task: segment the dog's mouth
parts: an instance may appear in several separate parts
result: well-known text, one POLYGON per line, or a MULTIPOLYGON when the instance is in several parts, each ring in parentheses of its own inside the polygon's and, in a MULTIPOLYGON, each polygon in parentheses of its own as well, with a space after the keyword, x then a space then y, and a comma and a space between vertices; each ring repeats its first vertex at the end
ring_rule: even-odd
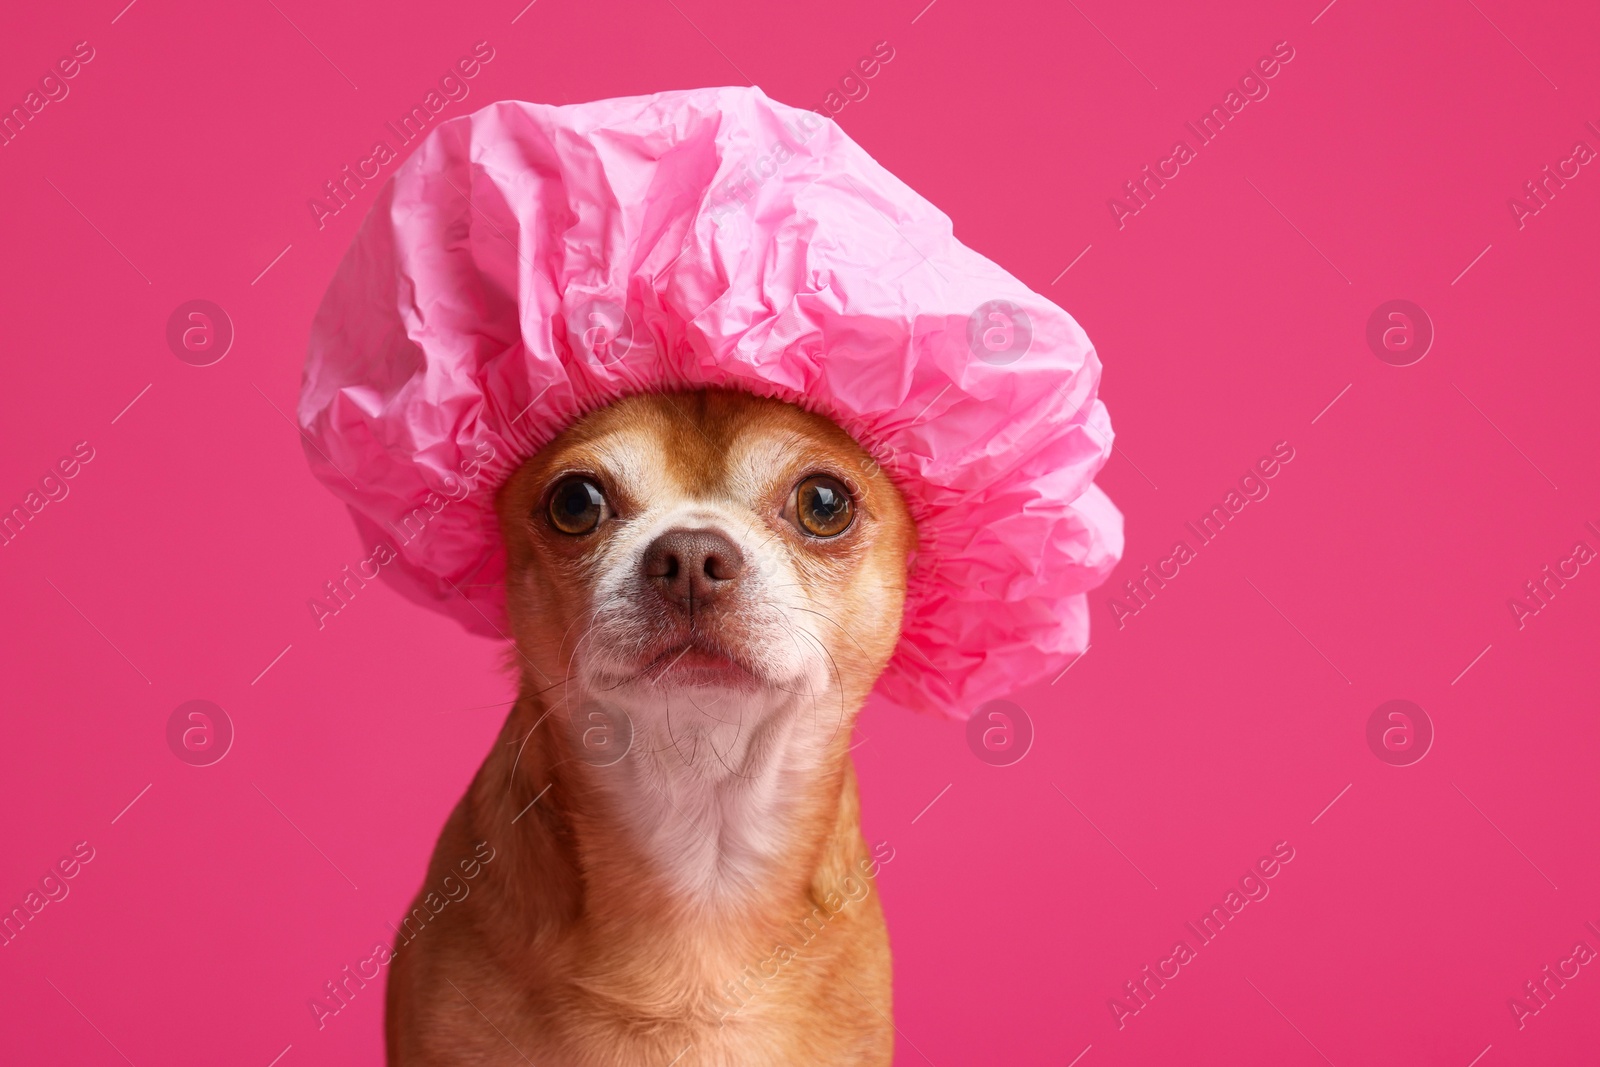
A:
POLYGON ((693 634, 685 639, 670 641, 634 675, 632 680, 641 681, 656 685, 717 685, 738 688, 749 688, 762 683, 762 678, 742 657, 702 634, 693 634))

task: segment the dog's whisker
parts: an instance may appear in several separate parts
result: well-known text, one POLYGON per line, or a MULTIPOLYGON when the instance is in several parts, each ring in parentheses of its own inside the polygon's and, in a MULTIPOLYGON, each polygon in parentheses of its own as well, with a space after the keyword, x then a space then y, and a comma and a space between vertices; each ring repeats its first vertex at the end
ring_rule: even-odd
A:
POLYGON ((841 674, 837 664, 831 652, 821 640, 803 630, 798 630, 800 634, 815 643, 818 648, 829 662, 833 678, 841 684, 836 685, 839 695, 840 712, 829 741, 836 737, 847 715, 841 674))
MULTIPOLYGON (((817 700, 815 688, 809 674, 803 674, 799 676, 804 680, 811 699, 812 727, 814 732, 817 727, 816 715, 817 709, 817 700)), ((790 638, 795 644, 797 650, 801 650, 803 657, 803 650, 798 639, 799 631, 790 620, 780 614, 776 617, 784 623, 790 638)))
POLYGON ((507 795, 510 794, 516 783, 516 771, 523 750, 535 731, 531 727, 518 747, 513 759, 511 767, 507 775, 507 795))
MULTIPOLYGON (((707 743, 720 763, 731 775, 747 780, 756 780, 760 775, 750 775, 741 773, 730 766, 723 757, 724 753, 718 751, 716 747, 714 737, 707 737, 707 743)), ((727 751, 732 752, 743 734, 744 728, 744 717, 742 709, 737 724, 737 729, 734 736, 729 742, 727 751)))
MULTIPOLYGON (((852 640, 863 653, 867 651, 851 631, 825 613, 814 609, 796 606, 795 610, 815 615, 834 626, 852 640)), ((841 684, 839 687, 841 707, 840 724, 847 713, 844 708, 844 696, 841 675, 834 657, 823 642, 808 634, 830 662, 835 678, 840 680, 841 684)), ((834 732, 837 733, 837 725, 834 732)))
POLYGON ((816 615, 837 628, 843 633, 866 655, 867 650, 852 631, 823 612, 814 609, 798 606, 793 609, 806 613, 816 615))
MULTIPOLYGON (((672 710, 670 696, 664 699, 664 717, 669 739, 673 748, 684 762, 685 766, 693 767, 693 754, 686 758, 683 754, 680 742, 673 730, 672 717, 672 710)), ((698 746, 696 741, 696 751, 698 746)))

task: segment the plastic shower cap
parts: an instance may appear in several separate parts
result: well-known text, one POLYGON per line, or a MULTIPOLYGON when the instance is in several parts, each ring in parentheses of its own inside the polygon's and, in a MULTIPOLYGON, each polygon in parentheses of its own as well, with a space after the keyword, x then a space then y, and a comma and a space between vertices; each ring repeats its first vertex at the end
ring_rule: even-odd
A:
POLYGON ((381 573, 406 595, 485 635, 505 637, 504 561, 493 495, 520 463, 583 414, 634 392, 719 386, 782 399, 829 417, 852 435, 900 487, 919 529, 900 644, 875 693, 899 706, 967 717, 977 704, 1061 671, 1088 643, 1087 591, 1102 582, 1123 551, 1121 514, 1092 481, 1113 447, 1109 417, 1096 395, 1101 367, 1086 334, 1068 314, 953 237, 951 220, 873 160, 827 117, 774 102, 757 88, 709 88, 562 106, 503 101, 438 126, 385 185, 333 278, 313 323, 298 415, 314 474, 350 506, 365 545, 389 545, 381 573))

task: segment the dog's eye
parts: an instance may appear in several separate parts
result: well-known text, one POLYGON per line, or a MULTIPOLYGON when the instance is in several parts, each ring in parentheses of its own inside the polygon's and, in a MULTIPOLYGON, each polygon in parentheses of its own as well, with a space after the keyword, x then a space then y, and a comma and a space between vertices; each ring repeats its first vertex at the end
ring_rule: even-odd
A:
POLYGON ((833 537, 845 531, 853 522, 853 505, 849 492, 839 480, 825 475, 818 475, 804 479, 797 488, 796 507, 797 522, 804 532, 817 537, 833 537))
POLYGON ((561 532, 570 535, 582 535, 593 531, 599 524, 604 508, 604 497, 598 486, 591 480, 585 477, 577 476, 565 480, 556 487, 551 496, 549 506, 549 515, 552 525, 561 532))

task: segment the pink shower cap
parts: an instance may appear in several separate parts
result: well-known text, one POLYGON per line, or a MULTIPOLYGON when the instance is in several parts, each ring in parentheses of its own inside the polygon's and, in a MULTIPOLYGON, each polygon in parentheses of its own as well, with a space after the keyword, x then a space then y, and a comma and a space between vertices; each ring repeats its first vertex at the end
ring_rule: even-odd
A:
POLYGON ((720 386, 785 400, 829 417, 853 436, 901 489, 919 529, 901 642, 875 694, 899 706, 967 717, 978 704, 1059 672, 1088 644, 1087 591, 1101 582, 1123 551, 1121 514, 1091 480, 1110 454, 1113 432, 1097 391, 1101 366, 1087 337, 1072 317, 954 238, 949 219, 872 159, 827 117, 774 102, 756 88, 707 88, 557 107, 506 100, 439 125, 384 186, 332 281, 313 322, 298 414, 314 474, 349 505, 366 546, 388 545, 381 573, 409 598, 452 616, 476 634, 505 637, 504 556, 492 501, 517 465, 582 415, 631 392, 720 386))

